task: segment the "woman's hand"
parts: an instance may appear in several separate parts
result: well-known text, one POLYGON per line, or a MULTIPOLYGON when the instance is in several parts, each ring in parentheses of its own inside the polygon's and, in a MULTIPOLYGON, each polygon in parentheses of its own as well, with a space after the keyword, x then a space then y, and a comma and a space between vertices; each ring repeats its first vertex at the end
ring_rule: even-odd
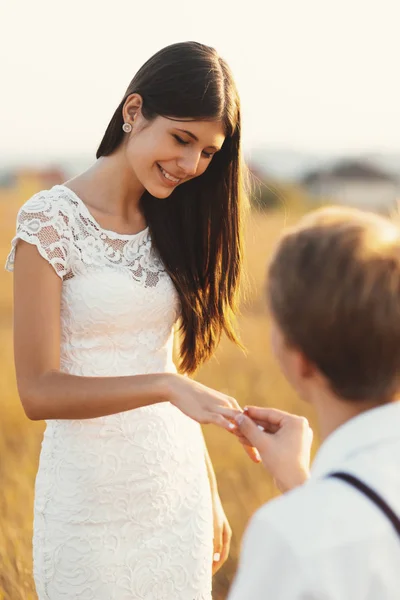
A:
POLYGON ((281 491, 287 491, 305 482, 309 476, 310 455, 313 436, 313 432, 305 418, 287 413, 278 409, 250 407, 245 409, 245 413, 237 417, 236 421, 238 425, 242 443, 248 443, 257 448, 264 465, 272 475, 281 491))
POLYGON ((221 568, 228 558, 232 534, 232 531, 222 505, 218 492, 212 492, 213 508, 214 540, 213 572, 214 574, 221 568))
POLYGON ((245 451, 248 456, 253 462, 258 463, 262 462, 260 455, 258 451, 240 431, 239 427, 235 427, 237 428, 231 431, 238 439, 241 443, 245 451))
POLYGON ((167 399, 185 414, 201 424, 214 424, 233 432, 237 427, 234 421, 236 416, 242 413, 242 410, 235 399, 222 393, 207 387, 187 377, 173 374, 167 380, 167 399))

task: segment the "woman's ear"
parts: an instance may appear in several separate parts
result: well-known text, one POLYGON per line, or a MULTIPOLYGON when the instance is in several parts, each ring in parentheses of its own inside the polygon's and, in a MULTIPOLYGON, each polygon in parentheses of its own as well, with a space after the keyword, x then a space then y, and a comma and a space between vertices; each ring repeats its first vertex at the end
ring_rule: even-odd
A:
POLYGON ((141 111, 143 104, 142 97, 138 94, 134 93, 129 96, 128 97, 125 102, 122 113, 123 117, 125 123, 130 123, 131 125, 142 115, 141 111))

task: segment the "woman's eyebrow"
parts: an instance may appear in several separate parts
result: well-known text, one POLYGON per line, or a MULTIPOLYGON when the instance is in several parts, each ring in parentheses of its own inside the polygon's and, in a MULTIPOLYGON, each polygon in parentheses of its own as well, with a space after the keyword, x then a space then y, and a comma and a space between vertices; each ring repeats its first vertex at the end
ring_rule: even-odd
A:
POLYGON ((190 137, 196 141, 199 141, 196 135, 190 131, 189 130, 179 129, 178 127, 178 131, 185 133, 190 136, 190 137))

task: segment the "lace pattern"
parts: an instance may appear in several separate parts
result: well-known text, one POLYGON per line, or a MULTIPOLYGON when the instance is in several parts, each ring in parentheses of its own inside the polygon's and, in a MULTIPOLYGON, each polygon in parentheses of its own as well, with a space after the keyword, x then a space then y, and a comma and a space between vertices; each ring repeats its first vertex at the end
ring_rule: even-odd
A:
POLYGON ((148 228, 138 234, 124 235, 102 229, 97 223, 81 200, 70 189, 60 185, 51 190, 38 193, 19 210, 17 221, 17 233, 12 243, 12 250, 8 258, 6 268, 13 271, 16 244, 20 238, 37 246, 39 252, 53 267, 59 276, 65 279, 71 278, 75 272, 82 273, 82 266, 118 266, 129 269, 134 280, 148 287, 155 287, 161 277, 166 274, 163 264, 151 244, 151 238, 148 228))

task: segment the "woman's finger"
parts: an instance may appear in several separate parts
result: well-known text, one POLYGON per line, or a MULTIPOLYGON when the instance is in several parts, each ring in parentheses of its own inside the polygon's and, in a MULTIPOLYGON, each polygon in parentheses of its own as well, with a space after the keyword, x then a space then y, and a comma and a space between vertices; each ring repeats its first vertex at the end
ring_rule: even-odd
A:
POLYGON ((218 539, 214 538, 214 547, 213 562, 213 566, 212 570, 214 575, 218 570, 220 565, 222 552, 223 548, 222 533, 218 534, 218 539))
POLYGON ((249 445, 250 443, 243 435, 238 428, 234 430, 232 430, 232 434, 236 436, 241 443, 249 445))
POLYGON ((235 429, 237 430, 232 430, 233 435, 235 435, 240 443, 242 444, 244 449, 246 453, 253 462, 257 463, 257 464, 261 462, 261 458, 259 453, 257 449, 253 446, 251 444, 247 438, 242 435, 239 429, 235 429))
POLYGON ((247 438, 243 436, 239 430, 232 430, 233 435, 235 435, 240 443, 244 446, 250 446, 251 448, 251 444, 247 438))
POLYGON ((232 532, 226 522, 224 525, 222 537, 222 549, 221 553, 220 560, 221 565, 225 563, 229 555, 231 538, 232 536, 232 532))
POLYGON ((257 449, 254 447, 247 445, 243 445, 243 447, 246 453, 253 462, 257 463, 257 464, 261 462, 261 457, 257 449))
POLYGON ((205 422, 209 424, 213 424, 223 428, 224 429, 231 432, 235 431, 237 429, 237 425, 226 418, 221 414, 213 413, 209 413, 209 414, 205 422))
POLYGON ((238 427, 234 429, 232 429, 231 433, 236 436, 241 443, 246 446, 251 446, 251 444, 249 440, 244 436, 238 427))
POLYGON ((256 463, 260 463, 261 461, 261 457, 256 447, 250 445, 247 439, 246 438, 244 442, 240 440, 239 440, 241 443, 246 453, 252 461, 256 463))
POLYGON ((236 409, 223 406, 213 406, 211 410, 216 413, 221 415, 230 420, 235 421, 235 419, 238 415, 243 413, 243 409, 236 409))
POLYGON ((238 403, 236 399, 232 397, 226 396, 228 402, 230 406, 234 409, 238 411, 243 412, 243 410, 238 403))

